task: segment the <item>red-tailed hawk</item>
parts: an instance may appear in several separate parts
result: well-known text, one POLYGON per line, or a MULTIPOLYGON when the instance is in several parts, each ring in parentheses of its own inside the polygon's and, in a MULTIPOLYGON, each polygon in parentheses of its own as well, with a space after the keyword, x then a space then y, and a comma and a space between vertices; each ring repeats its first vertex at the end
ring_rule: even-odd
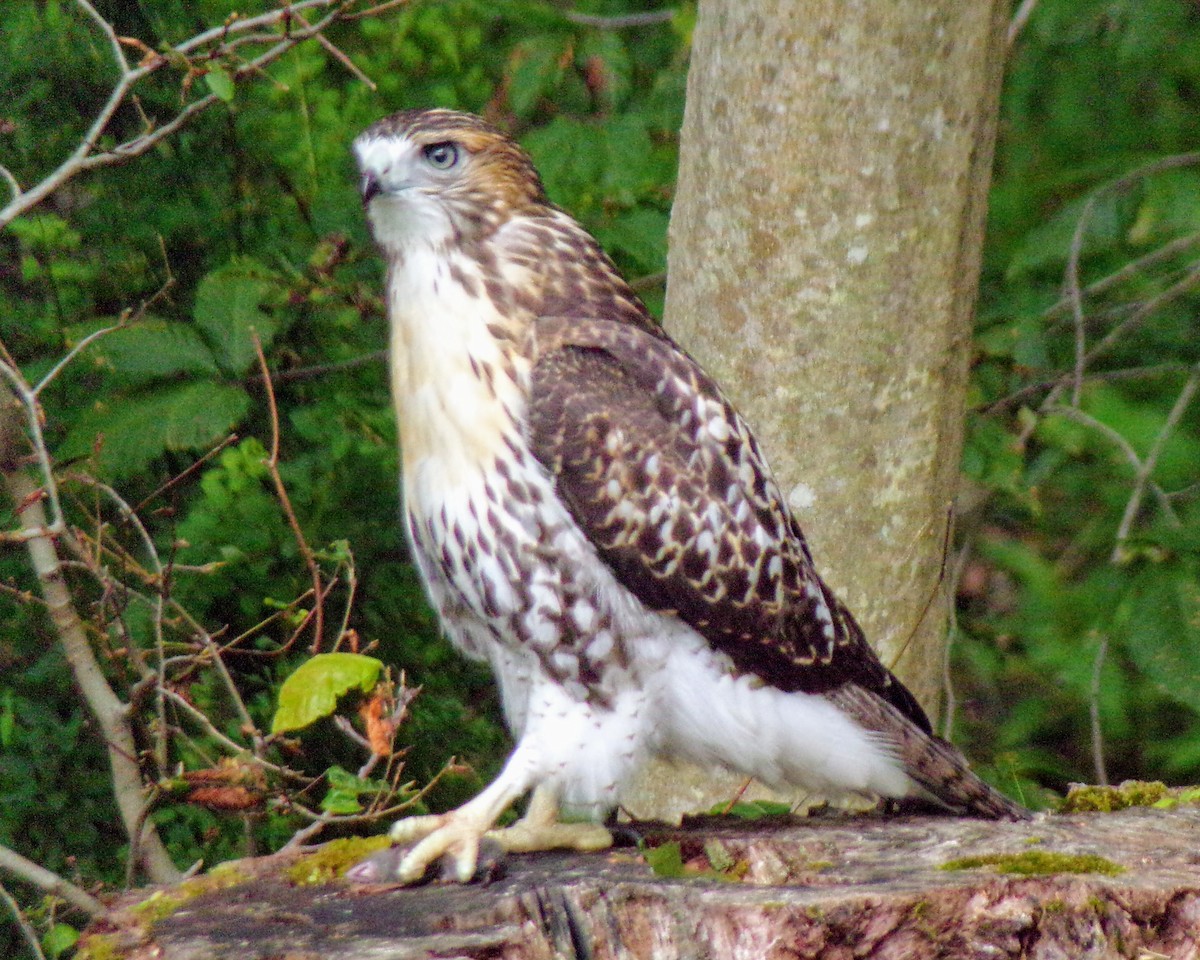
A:
POLYGON ((473 875, 480 840, 510 804, 537 787, 524 820, 492 835, 506 850, 607 846, 611 837, 598 823, 557 823, 559 806, 596 817, 613 807, 638 764, 653 754, 734 768, 769 784, 799 786, 826 795, 853 794, 925 798, 957 813, 1009 819, 1028 815, 973 775, 958 750, 932 734, 927 716, 906 688, 878 661, 852 617, 816 574, 808 548, 746 424, 707 375, 659 328, 592 236, 548 199, 530 158, 513 140, 475 116, 444 110, 404 111, 372 125, 354 143, 367 219, 387 264, 391 378, 399 427, 406 522, 416 562, 447 634, 464 653, 490 662, 517 745, 498 778, 466 805, 448 814, 400 820, 392 836, 417 844, 399 863, 399 879, 410 882, 446 853, 464 882, 473 875))

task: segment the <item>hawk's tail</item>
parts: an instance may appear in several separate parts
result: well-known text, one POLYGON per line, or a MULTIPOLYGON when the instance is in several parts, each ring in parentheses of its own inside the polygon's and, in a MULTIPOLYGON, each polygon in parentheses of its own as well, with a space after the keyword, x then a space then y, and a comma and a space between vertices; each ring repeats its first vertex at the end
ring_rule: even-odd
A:
POLYGON ((961 751, 944 739, 926 733, 882 698, 853 683, 849 683, 824 695, 846 711, 866 728, 884 735, 893 743, 907 774, 931 800, 955 814, 993 819, 1016 820, 1030 819, 1028 810, 1004 796, 973 773, 961 751))

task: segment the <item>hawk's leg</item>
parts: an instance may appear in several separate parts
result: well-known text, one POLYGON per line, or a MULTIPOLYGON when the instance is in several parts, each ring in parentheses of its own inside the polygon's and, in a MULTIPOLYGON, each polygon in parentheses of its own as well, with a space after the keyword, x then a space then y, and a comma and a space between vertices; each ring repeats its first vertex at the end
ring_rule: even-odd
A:
POLYGON ((563 824, 557 821, 558 799, 552 788, 540 786, 535 790, 526 816, 510 827, 492 830, 495 820, 519 797, 527 791, 539 772, 529 761, 528 756, 519 746, 498 778, 468 803, 446 814, 408 818, 394 824, 389 834, 397 844, 419 841, 402 859, 396 871, 396 879, 403 883, 412 883, 423 877, 429 865, 445 856, 451 858, 456 878, 465 884, 475 875, 481 840, 486 836, 507 852, 523 852, 559 848, 586 850, 604 849, 612 844, 611 834, 602 826, 592 823, 563 824))

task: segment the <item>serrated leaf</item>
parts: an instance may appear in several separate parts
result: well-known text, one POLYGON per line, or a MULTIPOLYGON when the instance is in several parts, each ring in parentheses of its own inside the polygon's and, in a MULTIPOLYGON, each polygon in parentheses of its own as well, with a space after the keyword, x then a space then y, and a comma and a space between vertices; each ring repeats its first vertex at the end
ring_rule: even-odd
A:
POLYGON ((215 352, 222 367, 235 374, 244 373, 256 360, 252 336, 257 335, 264 348, 270 344, 278 331, 278 321, 264 309, 265 303, 278 288, 278 281, 263 268, 250 261, 240 261, 209 273, 201 282, 197 290, 194 313, 196 322, 215 352))
POLYGON ((250 405, 249 397, 240 387, 200 382, 172 386, 162 385, 135 393, 109 396, 79 416, 55 454, 60 459, 89 456, 100 440, 97 461, 100 472, 109 477, 120 478, 134 474, 168 451, 195 451, 207 448, 227 434, 245 415, 250 405))
POLYGON ((218 98, 227 103, 233 101, 235 86, 232 78, 226 70, 218 65, 213 65, 205 76, 205 80, 209 88, 218 98))
MULTIPOLYGON (((213 375, 219 371, 212 352, 193 327, 158 319, 149 319, 144 322, 114 330, 88 345, 78 362, 102 368, 114 374, 118 380, 132 383, 191 374, 213 375)), ((95 330, 110 324, 102 322, 68 330, 68 341, 78 341, 95 330)))
POLYGON ((353 653, 331 653, 316 655, 304 663, 286 679, 280 689, 278 706, 272 724, 272 733, 280 733, 301 729, 333 713, 340 698, 355 688, 364 693, 373 689, 383 668, 382 662, 375 658, 353 653))

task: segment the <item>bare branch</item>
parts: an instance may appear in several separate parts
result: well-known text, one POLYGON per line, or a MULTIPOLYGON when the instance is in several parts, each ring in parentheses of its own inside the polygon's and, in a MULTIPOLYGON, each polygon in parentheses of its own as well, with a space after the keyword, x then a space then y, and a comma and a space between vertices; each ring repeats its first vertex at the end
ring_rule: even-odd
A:
MULTIPOLYGON (((1145 255, 1126 264, 1111 274, 1090 284, 1081 291, 1085 298, 1101 294, 1146 270, 1200 245, 1200 230, 1171 241, 1145 255)), ((1071 305, 1071 298, 1066 295, 1042 312, 1044 317, 1050 318, 1068 309, 1071 305)))
MULTIPOLYGON (((1136 451, 1125 437, 1113 428, 1076 407, 1063 405, 1054 405, 1043 408, 1042 412, 1047 416, 1056 414, 1075 421, 1098 432, 1118 448, 1133 468, 1136 476, 1143 468, 1143 463, 1136 451)), ((1163 511, 1172 522, 1179 522, 1176 513, 1165 493, 1157 483, 1147 483, 1163 511)))
POLYGON ((120 75, 124 78, 131 72, 119 39, 111 24, 102 16, 88 0, 76 0, 76 2, 95 23, 100 30, 104 33, 112 48, 113 56, 117 64, 120 75))
POLYGON ((1008 48, 1012 47, 1028 21, 1037 4, 1038 0, 1022 0, 1021 4, 1015 12, 1008 26, 1006 37, 1006 44, 1008 48))
POLYGON ((35 930, 25 917, 16 901, 2 884, 0 884, 0 897, 13 915, 15 923, 25 939, 34 960, 46 960, 45 954, 41 949, 40 942, 35 930))
MULTIPOLYGON (((236 19, 201 33, 177 45, 166 55, 153 58, 136 68, 124 68, 120 78, 82 140, 69 157, 39 183, 17 194, 0 212, 0 228, 31 209, 85 170, 122 163, 139 156, 164 139, 171 136, 198 114, 221 101, 214 92, 188 104, 166 123, 109 149, 96 153, 101 138, 116 112, 139 82, 168 63, 171 55, 184 57, 213 42, 222 44, 207 53, 211 60, 228 51, 229 45, 224 43, 229 37, 282 23, 290 26, 284 34, 263 34, 258 39, 274 46, 234 71, 234 79, 260 71, 299 43, 318 35, 332 23, 343 17, 345 11, 359 0, 301 0, 296 3, 253 17, 236 19), (307 27, 289 29, 297 13, 315 8, 332 10, 326 16, 307 27)), ((111 42, 116 42, 111 28, 86 0, 76 0, 102 26, 111 42)))
POLYGON ((613 16, 592 15, 576 11, 565 11, 561 14, 568 21, 579 25, 604 29, 623 29, 654 25, 668 22, 672 20, 677 11, 673 8, 662 10, 613 16))
POLYGON ((23 193, 19 183, 15 177, 7 167, 0 165, 0 175, 9 186, 11 194, 11 199, 15 199, 23 193))
POLYGON ((1104 753, 1103 732, 1101 723, 1099 699, 1100 695, 1102 670, 1108 647, 1108 637, 1102 635, 1093 662, 1093 669, 1089 694, 1089 712, 1091 731, 1091 739, 1095 781, 1098 785, 1105 786, 1109 785, 1104 753))
POLYGON ((312 653, 319 651, 323 635, 323 595, 320 571, 314 554, 307 542, 294 511, 278 468, 279 456, 279 420, 269 368, 259 340, 255 334, 254 344, 260 367, 267 399, 271 426, 271 447, 267 465, 277 496, 295 540, 312 578, 314 595, 312 653))
MULTIPOLYGON (((1127 504, 1117 531, 1116 542, 1111 559, 1115 563, 1121 562, 1124 555, 1124 546, 1141 505, 1143 496, 1166 442, 1174 432, 1200 386, 1200 365, 1197 365, 1181 391, 1145 458, 1137 469, 1133 491, 1127 504)), ((1169 500, 1163 494, 1163 502, 1168 505, 1168 516, 1173 519, 1174 515, 1169 506, 1169 500)))
POLYGON ((102 917, 107 915, 109 911, 101 902, 80 888, 47 869, 33 862, 7 847, 0 845, 0 867, 18 877, 55 896, 59 897, 93 917, 102 917))

